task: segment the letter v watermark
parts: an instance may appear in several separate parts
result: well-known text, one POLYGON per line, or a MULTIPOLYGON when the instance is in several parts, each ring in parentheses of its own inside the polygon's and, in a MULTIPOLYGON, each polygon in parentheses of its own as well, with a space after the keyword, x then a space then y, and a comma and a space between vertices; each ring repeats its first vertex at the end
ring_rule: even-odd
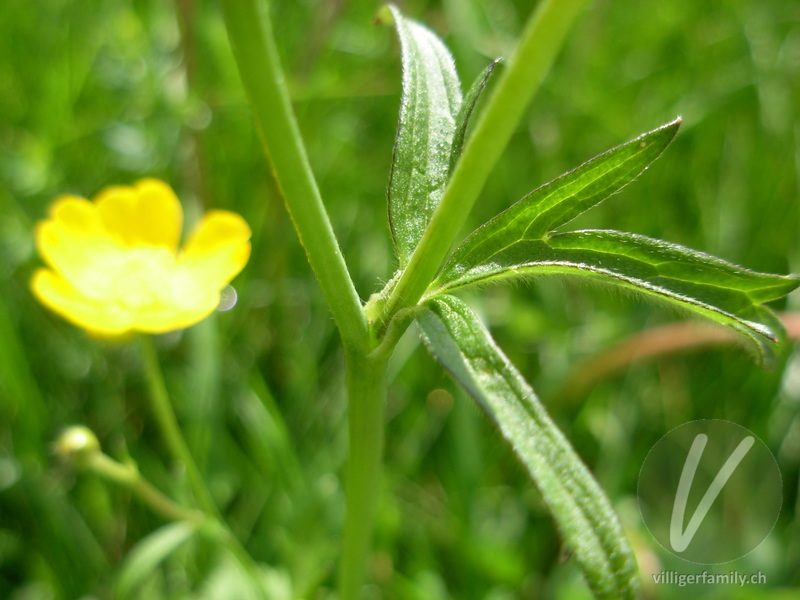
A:
POLYGON ((755 438, 751 435, 743 439, 729 457, 715 477, 699 503, 685 530, 682 529, 689 495, 696 471, 708 440, 708 436, 704 434, 698 434, 695 438, 687 456, 680 478, 674 502, 670 526, 670 543, 674 551, 683 552, 691 542, 711 507, 727 482, 755 442, 755 438))

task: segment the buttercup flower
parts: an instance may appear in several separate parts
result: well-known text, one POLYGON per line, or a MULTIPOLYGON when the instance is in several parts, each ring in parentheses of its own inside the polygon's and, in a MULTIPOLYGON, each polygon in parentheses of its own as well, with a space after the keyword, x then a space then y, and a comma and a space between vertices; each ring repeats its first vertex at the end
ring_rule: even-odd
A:
POLYGON ((220 292, 242 269, 249 258, 251 230, 238 214, 217 210, 208 212, 190 235, 182 249, 178 250, 183 218, 181 205, 171 188, 163 182, 147 178, 130 187, 111 187, 98 194, 92 202, 76 196, 59 197, 50 208, 49 218, 37 225, 35 234, 38 250, 50 268, 39 269, 34 275, 31 284, 34 293, 43 304, 76 325, 102 335, 117 335, 132 331, 162 333, 187 327, 200 321, 216 309, 220 301, 220 292))

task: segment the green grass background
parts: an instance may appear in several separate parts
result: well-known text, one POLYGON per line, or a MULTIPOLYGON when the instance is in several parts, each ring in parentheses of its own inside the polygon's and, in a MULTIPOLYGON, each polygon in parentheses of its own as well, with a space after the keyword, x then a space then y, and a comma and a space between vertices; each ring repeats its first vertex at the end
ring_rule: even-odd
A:
MULTIPOLYGON (((124 491, 75 472, 52 457, 50 445, 65 425, 81 423, 95 430, 105 450, 119 459, 130 455, 153 483, 179 501, 190 501, 181 472, 169 459, 149 413, 136 343, 94 340, 36 304, 27 285, 39 263, 31 232, 57 194, 91 195, 103 187, 156 175, 177 189, 191 222, 209 206, 237 211, 253 226, 253 256, 234 284, 240 296, 236 307, 183 332, 158 337, 158 346, 176 409, 218 502, 251 553, 268 567, 275 598, 330 598, 343 515, 342 471, 346 444, 342 357, 335 329, 263 158, 216 2, 5 0, 0 11, 0 569, 0 597, 21 600, 111 598, 126 555, 164 523, 124 491)), ((764 272, 800 271, 798 188, 800 120, 800 4, 784 0, 643 1, 596 0, 579 22, 479 201, 469 225, 477 226, 530 190, 588 158, 682 114, 686 121, 675 143, 638 181, 579 220, 579 225, 627 230, 681 243, 764 272)), ((528 378, 617 506, 644 570, 703 571, 662 551, 643 526, 634 500, 638 471, 649 448, 670 428, 696 418, 727 418, 755 431, 775 453, 784 477, 784 508, 768 541, 748 556, 717 570, 766 573, 768 585, 743 588, 644 586, 646 598, 793 598, 800 592, 800 522, 798 516, 800 449, 800 356, 790 344, 777 371, 761 372, 741 348, 717 349, 636 364, 573 398, 560 393, 581 360, 638 331, 682 317, 662 307, 603 290, 547 279, 511 288, 492 288, 469 296, 511 358, 528 378)), ((369 597, 408 599, 587 598, 576 566, 561 553, 558 536, 534 487, 489 423, 419 347, 412 332, 400 345, 391 365, 384 492, 378 518, 369 597)), ((390 277, 395 267, 386 220, 385 193, 399 102, 399 49, 392 30, 371 25, 377 1, 274 1, 278 41, 313 168, 358 289, 365 299, 390 277)), ((533 3, 521 0, 419 0, 402 3, 405 13, 430 25, 452 47, 462 79, 470 82, 491 58, 509 54, 533 3)), ((236 572, 206 543, 193 541, 148 576, 135 598, 235 598, 236 572)), ((796 296, 775 309, 797 306, 796 296)))

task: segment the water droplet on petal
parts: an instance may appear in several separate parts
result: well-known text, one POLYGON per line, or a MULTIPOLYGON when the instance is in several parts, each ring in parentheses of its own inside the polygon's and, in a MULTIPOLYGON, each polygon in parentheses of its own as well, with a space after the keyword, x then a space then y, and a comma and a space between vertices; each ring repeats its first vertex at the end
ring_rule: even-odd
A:
POLYGON ((223 312, 232 309, 236 304, 238 297, 235 288, 228 284, 220 293, 220 303, 216 310, 223 312))

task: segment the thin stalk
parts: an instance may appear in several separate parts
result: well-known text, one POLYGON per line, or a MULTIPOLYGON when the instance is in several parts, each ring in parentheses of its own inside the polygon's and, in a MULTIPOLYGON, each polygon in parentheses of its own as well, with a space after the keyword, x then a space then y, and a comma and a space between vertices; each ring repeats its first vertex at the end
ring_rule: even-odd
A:
POLYGON ((164 440, 174 458, 182 463, 186 470, 188 481, 193 494, 201 509, 209 516, 219 517, 219 512, 215 504, 184 438, 171 405, 159 364, 155 347, 151 336, 143 335, 140 339, 140 346, 143 357, 151 407, 164 440))
POLYGON ((501 77, 464 149, 442 198, 421 240, 385 306, 381 320, 384 325, 400 310, 417 303, 435 277, 450 248, 461 230, 490 173, 504 150, 531 99, 541 84, 562 45, 567 34, 588 0, 542 0, 532 14, 515 53, 501 77))
POLYGON ((366 575, 366 566, 370 552, 375 512, 380 490, 384 440, 384 414, 386 394, 386 356, 370 357, 352 353, 347 355, 347 387, 349 398, 349 447, 346 477, 346 517, 342 555, 339 567, 339 600, 357 600, 366 575))
POLYGON ((266 589, 260 576, 257 564, 231 531, 215 504, 180 429, 169 399, 153 341, 150 336, 141 336, 141 346, 152 409, 164 439, 174 457, 184 465, 191 490, 205 516, 214 522, 218 531, 218 538, 234 556, 257 588, 266 595, 266 589))
POLYGON ((113 483, 129 488, 144 504, 167 519, 175 521, 182 520, 198 523, 202 523, 207 517, 202 512, 186 509, 176 504, 147 481, 142 476, 134 464, 122 464, 112 459, 100 451, 93 453, 86 466, 94 473, 113 483))
POLYGON ((237 560, 254 585, 254 589, 260 590, 264 595, 265 600, 267 591, 259 573, 257 565, 225 523, 213 516, 197 510, 189 510, 179 506, 144 479, 134 464, 122 464, 115 461, 100 451, 93 453, 85 466, 95 473, 112 482, 130 489, 147 506, 167 519, 175 521, 186 521, 203 527, 205 533, 224 545, 237 560))
POLYGON ((367 352, 371 343, 371 338, 360 300, 351 279, 317 187, 295 117, 274 39, 267 3, 260 0, 238 0, 221 2, 231 44, 244 86, 249 98, 263 146, 308 259, 325 296, 346 348, 367 352))

